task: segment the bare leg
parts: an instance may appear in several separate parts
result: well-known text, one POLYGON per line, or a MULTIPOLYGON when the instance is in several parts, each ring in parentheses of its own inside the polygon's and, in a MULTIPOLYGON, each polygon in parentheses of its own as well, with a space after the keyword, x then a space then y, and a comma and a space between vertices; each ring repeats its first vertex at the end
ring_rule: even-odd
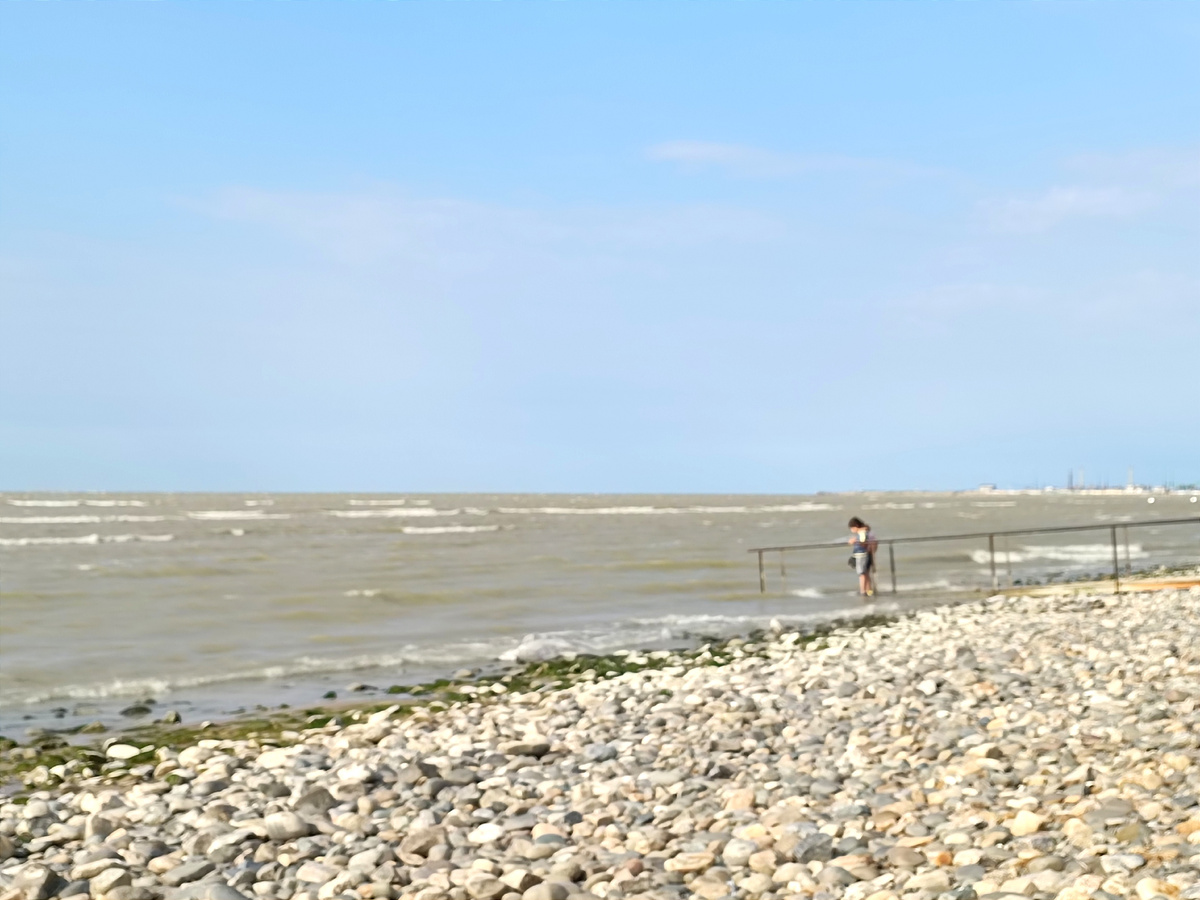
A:
POLYGON ((866 573, 859 575, 859 593, 861 597, 867 595, 870 588, 870 576, 866 573))

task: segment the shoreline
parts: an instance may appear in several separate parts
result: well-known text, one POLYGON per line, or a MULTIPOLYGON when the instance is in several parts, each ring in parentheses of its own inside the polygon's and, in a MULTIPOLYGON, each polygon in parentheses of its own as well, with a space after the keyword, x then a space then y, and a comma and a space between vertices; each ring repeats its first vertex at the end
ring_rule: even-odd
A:
MULTIPOLYGON (((128 774, 129 766, 112 766, 105 750, 116 743, 180 750, 203 740, 253 740, 276 743, 299 742, 310 734, 326 733, 388 709, 397 720, 422 710, 436 713, 465 702, 498 702, 509 692, 558 690, 580 682, 602 681, 629 672, 654 671, 673 666, 717 665, 728 661, 730 651, 764 640, 768 632, 757 630, 740 635, 702 638, 700 646, 649 650, 618 650, 608 654, 573 654, 548 660, 520 663, 496 663, 460 678, 452 677, 411 685, 394 685, 381 692, 383 696, 329 700, 301 708, 286 707, 264 710, 262 715, 246 714, 192 725, 159 720, 105 731, 69 730, 43 732, 24 743, 0 737, 0 797, 71 783, 76 777, 103 777, 115 782, 128 774), (88 735, 89 742, 72 744, 66 738, 88 735), (25 758, 14 758, 11 751, 18 751, 25 758), (105 771, 96 771, 96 765, 110 767, 105 771), (80 775, 83 769, 92 769, 91 775, 80 775), (63 765, 62 774, 50 770, 63 765), (67 766, 74 759, 79 766, 67 766)), ((800 645, 817 641, 839 628, 868 628, 892 622, 909 612, 837 616, 798 631, 800 645)), ((134 766, 149 764, 150 752, 131 757, 134 766)))
MULTIPOLYGON (((257 703, 252 709, 215 715, 195 722, 171 723, 181 715, 176 707, 188 708, 187 702, 122 700, 133 707, 145 702, 158 707, 167 718, 148 720, 151 709, 130 721, 87 721, 71 727, 29 727, 24 741, 0 733, 0 796, 4 796, 12 775, 29 770, 30 765, 14 765, 7 752, 16 748, 47 750, 55 765, 123 736, 144 741, 162 739, 165 745, 175 746, 182 740, 216 735, 237 736, 253 731, 276 735, 283 731, 302 731, 317 717, 333 718, 356 709, 372 713, 397 703, 406 708, 439 699, 435 695, 443 692, 454 701, 465 699, 452 688, 509 681, 513 678, 538 677, 536 670, 562 670, 569 676, 575 659, 592 659, 612 670, 622 658, 669 652, 683 660, 703 645, 721 646, 732 640, 750 640, 765 634, 765 628, 722 634, 680 634, 681 642, 656 648, 620 649, 605 653, 571 652, 539 661, 483 661, 470 666, 468 676, 456 677, 464 668, 430 680, 382 687, 353 684, 333 699, 327 695, 313 703, 267 706, 257 703)), ((776 616, 771 621, 802 633, 823 633, 831 627, 864 620, 889 621, 925 608, 977 602, 985 596, 1053 596, 1068 592, 1113 593, 1112 576, 1097 578, 1086 576, 1075 581, 1018 584, 989 591, 984 589, 929 595, 879 594, 871 607, 861 612, 851 610, 776 616)), ((1200 584, 1200 566, 1158 566, 1121 576, 1122 592, 1185 588, 1200 584)))
POLYGON ((205 737, 180 729, 181 747, 114 744, 109 756, 126 773, 77 777, 0 804, 0 900, 396 900, 620 900, 631 898, 874 900, 1033 896, 1035 900, 1135 896, 1147 900, 1200 899, 1200 649, 1200 586, 1121 595, 1066 591, 1050 596, 1008 596, 920 610, 891 620, 832 626, 819 636, 784 630, 681 654, 599 657, 575 673, 555 665, 489 686, 444 685, 454 691, 415 707, 344 713, 344 722, 268 736, 205 737))

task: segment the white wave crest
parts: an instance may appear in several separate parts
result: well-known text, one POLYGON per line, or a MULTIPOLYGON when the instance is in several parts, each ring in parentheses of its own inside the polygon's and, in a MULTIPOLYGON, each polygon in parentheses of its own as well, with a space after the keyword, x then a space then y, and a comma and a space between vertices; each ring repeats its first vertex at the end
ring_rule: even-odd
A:
POLYGON ((240 510, 222 510, 190 511, 186 513, 188 517, 195 520, 254 520, 287 519, 291 516, 285 513, 266 513, 259 509, 244 509, 240 510))
MULTIPOLYGON (((998 565, 1007 565, 1011 563, 1038 562, 1053 562, 1071 565, 1083 565, 1101 563, 1110 563, 1112 559, 1112 544, 1088 544, 1084 545, 1045 546, 1024 546, 1017 550, 998 550, 995 554, 995 560, 998 565)), ((979 565, 990 565, 991 555, 986 549, 979 549, 968 552, 972 561, 979 565)), ((1145 551, 1142 545, 1130 543, 1129 548, 1129 560, 1147 558, 1150 554, 1145 551)), ((1125 558, 1124 548, 1120 548, 1119 556, 1122 562, 1125 558)))
POLYGON ((704 514, 738 514, 772 512, 809 512, 834 510, 841 508, 825 503, 804 502, 796 504, 754 506, 700 506, 678 507, 634 506, 604 507, 500 507, 496 511, 503 514, 518 515, 661 515, 704 514))
POLYGON ((808 599, 821 599, 824 595, 818 588, 806 588, 794 589, 788 592, 793 596, 808 599))
POLYGON ((372 507, 379 506, 404 506, 409 502, 405 499, 349 499, 348 504, 352 506, 368 506, 372 507))
POLYGON ((329 510, 327 514, 341 518, 381 518, 414 517, 452 516, 461 514, 461 510, 439 510, 429 507, 420 507, 418 508, 394 508, 351 510, 329 510))
POLYGON ((488 532, 494 532, 499 530, 500 526, 493 525, 468 526, 464 525, 449 525, 445 526, 406 526, 401 529, 402 533, 412 535, 455 534, 462 534, 488 532))
POLYGON ((700 635, 733 635, 771 627, 773 619, 786 627, 801 627, 806 624, 840 619, 850 612, 854 616, 896 610, 895 604, 885 602, 847 610, 791 615, 669 615, 657 618, 625 620, 591 629, 529 634, 520 639, 498 636, 425 646, 407 645, 393 652, 333 658, 307 656, 254 668, 211 670, 204 674, 122 679, 90 684, 71 684, 48 689, 36 695, 25 695, 10 689, 0 694, 0 705, 32 704, 58 700, 102 700, 107 698, 157 696, 231 682, 268 680, 376 669, 403 670, 408 668, 441 669, 488 660, 529 661, 587 653, 602 654, 624 649, 641 649, 666 643, 677 646, 700 635))
POLYGON ((148 503, 142 500, 122 499, 8 499, 7 504, 22 507, 63 508, 78 507, 82 505, 93 507, 145 507, 148 503))
POLYGON ((1016 501, 973 501, 970 506, 984 508, 1008 508, 1017 506, 1016 501))
POLYGON ((84 515, 65 516, 42 516, 0 517, 0 524, 21 524, 25 525, 40 524, 90 524, 124 522, 159 522, 167 520, 167 516, 118 514, 114 515, 84 515))
POLYGON ((94 545, 102 543, 155 542, 164 542, 173 540, 175 535, 169 534, 155 535, 139 534, 101 535, 94 533, 86 535, 69 537, 38 537, 0 538, 0 547, 17 547, 51 545, 94 545))
POLYGON ((960 592, 973 590, 978 586, 972 586, 957 584, 945 579, 913 582, 906 583, 902 580, 898 582, 897 587, 898 592, 918 592, 941 591, 960 592))
POLYGON ((56 508, 69 507, 76 507, 80 505, 82 501, 77 499, 64 500, 20 499, 9 499, 7 502, 11 505, 21 507, 52 507, 56 508))

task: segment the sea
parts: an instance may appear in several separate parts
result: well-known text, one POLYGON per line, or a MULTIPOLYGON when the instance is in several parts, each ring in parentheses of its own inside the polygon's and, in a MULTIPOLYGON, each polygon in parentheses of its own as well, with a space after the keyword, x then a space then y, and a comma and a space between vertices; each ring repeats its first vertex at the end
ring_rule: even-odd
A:
POLYGON ((797 625, 989 594, 994 587, 1079 578, 1112 571, 1111 526, 1117 526, 1122 569, 1200 563, 1200 522, 1176 527, 1131 524, 1145 521, 1200 516, 1196 493, 974 492, 954 493, 866 493, 795 496, 312 494, 0 494, 0 734, 17 740, 44 728, 69 732, 98 721, 112 727, 148 721, 172 709, 193 724, 277 707, 386 696, 387 687, 425 682, 454 672, 574 654, 685 646, 779 624, 797 625), (876 597, 860 599, 846 547, 764 554, 765 593, 760 591, 756 547, 845 541, 848 518, 865 518, 880 539, 940 534, 968 534, 1063 525, 1105 526, 1095 531, 996 538, 991 550, 985 536, 894 546, 896 593, 892 593, 891 558, 881 550, 876 597))

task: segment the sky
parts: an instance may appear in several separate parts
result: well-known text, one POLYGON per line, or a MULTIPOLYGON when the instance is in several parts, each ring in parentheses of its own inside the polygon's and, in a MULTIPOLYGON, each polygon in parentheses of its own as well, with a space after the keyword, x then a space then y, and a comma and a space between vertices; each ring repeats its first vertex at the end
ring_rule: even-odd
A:
POLYGON ((0 4, 0 490, 770 492, 1062 485, 1072 467, 1092 482, 1200 482, 1200 5, 1179 3, 406 3, 0 4))

